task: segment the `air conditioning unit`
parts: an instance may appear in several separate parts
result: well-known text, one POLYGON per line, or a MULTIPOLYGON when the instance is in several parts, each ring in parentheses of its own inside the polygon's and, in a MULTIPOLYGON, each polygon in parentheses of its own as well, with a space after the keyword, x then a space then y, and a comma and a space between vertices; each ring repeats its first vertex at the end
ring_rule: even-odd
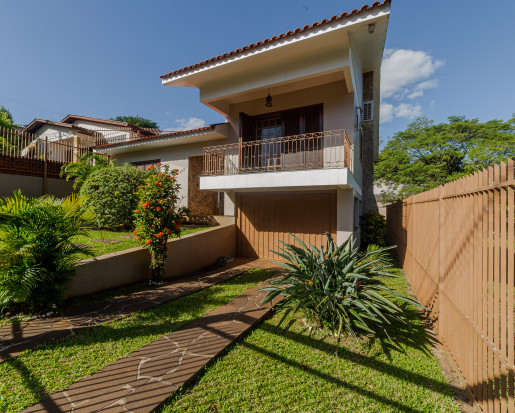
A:
POLYGON ((374 102, 371 100, 367 101, 363 101, 363 122, 373 122, 374 118, 374 102))

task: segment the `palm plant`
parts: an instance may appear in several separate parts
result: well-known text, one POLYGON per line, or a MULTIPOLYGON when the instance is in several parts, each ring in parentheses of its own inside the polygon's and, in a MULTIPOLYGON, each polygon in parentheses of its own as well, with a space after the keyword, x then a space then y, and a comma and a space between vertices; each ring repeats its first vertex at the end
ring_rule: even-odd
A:
MULTIPOLYGON (((282 277, 269 282, 270 286, 262 290, 268 292, 262 303, 270 302, 281 295, 282 299, 278 302, 276 308, 285 310, 280 325, 291 312, 296 313, 302 310, 310 322, 315 322, 315 328, 327 328, 337 337, 338 343, 345 332, 354 336, 361 333, 384 334, 388 337, 388 328, 395 323, 407 324, 407 318, 402 309, 393 301, 395 299, 420 306, 415 301, 388 288, 381 280, 385 277, 397 277, 389 272, 392 263, 384 260, 383 255, 388 248, 380 248, 360 253, 351 239, 338 246, 327 233, 327 246, 316 247, 310 244, 309 246, 293 235, 300 247, 282 242, 284 246, 275 253, 286 261, 276 263, 287 268, 282 277)), ((284 329, 287 330, 297 320, 293 318, 284 329)))
POLYGON ((74 182, 73 187, 75 190, 81 186, 92 172, 98 169, 104 168, 114 163, 103 156, 93 152, 89 151, 86 152, 79 158, 77 162, 71 162, 62 166, 60 175, 61 177, 65 176, 67 181, 73 178, 74 182))
POLYGON ((379 245, 375 244, 368 244, 365 250, 360 253, 360 261, 362 264, 367 263, 375 259, 377 263, 383 267, 384 267, 384 271, 388 271, 388 269, 392 267, 392 259, 388 251, 389 248, 380 247, 379 245))
POLYGON ((93 215, 83 208, 81 200, 73 195, 63 200, 47 196, 35 199, 30 199, 22 195, 20 191, 15 191, 12 197, 0 200, 0 307, 27 307, 33 310, 39 310, 60 302, 66 283, 74 273, 78 253, 90 254, 89 248, 73 243, 73 238, 78 235, 85 235, 93 225, 93 215))

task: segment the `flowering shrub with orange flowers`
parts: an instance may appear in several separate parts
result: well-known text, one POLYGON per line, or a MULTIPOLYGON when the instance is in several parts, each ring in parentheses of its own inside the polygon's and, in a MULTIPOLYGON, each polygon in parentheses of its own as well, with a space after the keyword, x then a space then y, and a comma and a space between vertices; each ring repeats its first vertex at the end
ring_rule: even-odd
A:
POLYGON ((135 222, 134 236, 151 252, 151 283, 158 284, 162 283, 164 276, 164 267, 167 256, 167 242, 170 237, 178 237, 180 233, 180 221, 190 212, 184 207, 177 208, 179 185, 177 181, 178 169, 170 169, 169 165, 159 163, 149 167, 147 176, 144 184, 139 186, 137 193, 139 198, 138 207, 134 210, 135 222))
MULTIPOLYGON (((415 301, 388 288, 382 280, 386 277, 397 277, 389 271, 392 266, 390 261, 384 259, 387 250, 392 248, 371 248, 363 253, 354 247, 354 243, 350 238, 338 246, 327 233, 327 243, 318 248, 310 244, 306 245, 303 241, 291 234, 296 241, 297 245, 286 244, 275 253, 285 260, 279 264, 286 268, 282 277, 269 281, 269 286, 261 290, 268 292, 262 303, 270 302, 281 295, 282 299, 276 305, 277 310, 285 309, 280 325, 290 312, 296 313, 301 310, 315 328, 328 329, 337 337, 339 343, 343 334, 379 334, 388 336, 389 330, 392 324, 405 324, 409 321, 398 302, 402 301, 418 305, 415 301)), ((284 330, 287 330, 297 319, 293 318, 284 330)))

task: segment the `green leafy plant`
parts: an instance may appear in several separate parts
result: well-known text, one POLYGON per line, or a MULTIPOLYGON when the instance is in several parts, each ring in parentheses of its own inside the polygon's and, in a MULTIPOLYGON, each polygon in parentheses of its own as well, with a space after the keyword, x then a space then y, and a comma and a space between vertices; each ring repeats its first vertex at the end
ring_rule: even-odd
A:
POLYGON ((361 264, 367 263, 374 260, 381 266, 384 267, 385 272, 394 265, 391 257, 389 253, 388 254, 388 249, 375 244, 369 244, 364 251, 360 253, 360 260, 361 264))
POLYGON ((368 210, 361 218, 361 229, 360 233, 361 237, 361 245, 363 249, 366 249, 370 244, 374 244, 380 246, 384 246, 386 242, 386 220, 383 215, 378 212, 374 210, 368 210))
POLYGON ((93 172, 99 169, 114 165, 113 162, 108 160, 105 156, 89 151, 83 154, 78 160, 77 162, 71 162, 62 166, 60 174, 61 177, 65 176, 67 181, 74 179, 73 188, 75 189, 80 188, 91 174, 93 172))
POLYGON ((136 192, 139 185, 143 185, 147 172, 140 170, 126 164, 121 166, 110 166, 94 171, 85 181, 80 190, 80 195, 85 197, 85 205, 93 210, 95 217, 95 221, 98 227, 111 229, 132 228, 134 216, 133 212, 138 202, 138 196, 136 192))
POLYGON ((22 195, 20 191, 15 191, 12 197, 0 200, 0 307, 24 307, 34 310, 40 310, 61 302, 64 289, 67 282, 74 273, 78 254, 89 254, 89 248, 72 243, 73 237, 86 234, 93 225, 92 214, 82 208, 82 201, 74 195, 63 200, 47 196, 34 199, 30 199, 22 195))
POLYGON ((164 277, 164 267, 167 257, 167 241, 170 236, 176 237, 180 235, 180 227, 179 222, 190 212, 184 207, 177 208, 178 194, 180 186, 177 182, 177 176, 179 172, 177 169, 170 169, 169 165, 159 163, 156 167, 151 165, 148 169, 148 174, 144 184, 139 186, 138 194, 139 198, 138 208, 134 210, 136 228, 134 232, 138 239, 151 253, 151 283, 160 284, 164 277))
MULTIPOLYGON (((393 298, 418 305, 415 301, 388 288, 381 280, 385 277, 397 277, 387 271, 392 264, 381 263, 377 258, 379 254, 391 248, 383 248, 361 254, 350 239, 338 247, 330 235, 326 233, 327 237, 326 246, 316 247, 312 245, 308 246, 292 234, 301 247, 285 243, 276 254, 286 260, 278 263, 287 269, 281 278, 270 281, 270 286, 263 289, 267 294, 262 303, 270 302, 280 295, 282 299, 277 304, 277 309, 285 311, 280 323, 292 312, 302 311, 315 328, 327 328, 340 340, 343 334, 347 333, 355 336, 360 333, 385 334, 388 338, 388 327, 394 323, 407 324, 407 319, 402 309, 394 302, 393 298)), ((297 319, 293 318, 284 329, 287 330, 297 319)))

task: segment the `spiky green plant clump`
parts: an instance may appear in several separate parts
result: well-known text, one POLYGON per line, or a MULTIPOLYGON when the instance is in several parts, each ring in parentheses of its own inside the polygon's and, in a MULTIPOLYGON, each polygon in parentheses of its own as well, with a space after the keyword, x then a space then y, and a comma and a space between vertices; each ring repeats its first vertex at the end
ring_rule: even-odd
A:
POLYGON ((74 273, 78 254, 90 254, 89 248, 72 243, 73 237, 86 234, 93 225, 93 217, 91 213, 83 209, 81 200, 74 196, 62 200, 47 196, 31 199, 23 196, 20 191, 15 191, 12 197, 0 200, 0 308, 12 307, 39 311, 60 303, 66 283, 74 273))
MULTIPOLYGON (((316 247, 310 244, 309 246, 293 235, 300 247, 282 242, 285 246, 276 253, 286 261, 277 263, 287 268, 282 277, 271 281, 271 285, 263 290, 268 292, 262 303, 269 302, 279 296, 283 298, 277 303, 277 310, 285 309, 281 323, 292 312, 302 311, 315 328, 329 329, 340 340, 343 334, 355 335, 366 333, 388 335, 388 328, 394 323, 407 324, 407 319, 402 309, 394 303, 393 298, 418 305, 415 301, 388 288, 381 280, 385 277, 397 277, 388 271, 392 264, 384 261, 380 255, 390 248, 383 248, 361 253, 350 239, 338 246, 327 233, 327 246, 316 247)), ((287 330, 297 319, 293 318, 284 329, 287 330)))

